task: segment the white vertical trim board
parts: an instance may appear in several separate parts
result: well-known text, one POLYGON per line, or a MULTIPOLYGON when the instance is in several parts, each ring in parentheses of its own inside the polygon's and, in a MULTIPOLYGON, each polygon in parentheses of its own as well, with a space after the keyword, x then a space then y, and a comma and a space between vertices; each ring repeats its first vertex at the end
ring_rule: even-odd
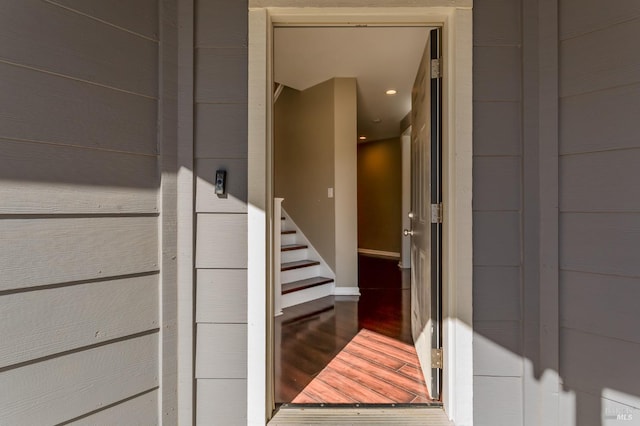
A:
POLYGON ((272 383, 267 382, 266 360, 271 336, 267 334, 267 298, 265 292, 256 290, 267 288, 268 253, 264 251, 267 246, 265 208, 267 204, 265 181, 269 186, 271 169, 265 154, 270 150, 271 84, 271 33, 274 24, 293 25, 375 23, 390 25, 443 26, 444 75, 443 84, 443 136, 444 144, 443 183, 445 207, 444 212, 444 239, 443 258, 445 287, 443 297, 445 370, 443 399, 446 413, 459 426, 473 425, 472 284, 472 22, 471 1, 424 1, 429 7, 407 7, 407 1, 349 1, 349 7, 337 7, 334 1, 328 8, 325 1, 269 0, 250 0, 249 21, 249 214, 248 245, 249 249, 248 364, 248 425, 263 425, 272 414, 271 410, 263 411, 272 383))
POLYGON ((444 351, 443 390, 442 394, 445 410, 456 425, 473 425, 473 321, 472 298, 473 269, 472 224, 472 81, 472 9, 455 9, 443 28, 444 75, 443 80, 443 201, 444 205, 443 224, 443 347, 444 351))
POLYGON ((249 10, 249 19, 248 98, 249 102, 248 115, 248 231, 248 256, 247 263, 248 285, 248 303, 247 348, 248 352, 247 369, 247 424, 252 425, 265 425, 269 410, 267 406, 267 334, 268 316, 273 316, 272 312, 267 311, 268 299, 267 295, 271 290, 267 285, 270 281, 267 276, 267 215, 266 210, 268 203, 265 182, 272 182, 267 173, 272 171, 267 166, 267 140, 271 139, 268 131, 267 118, 269 114, 268 104, 271 100, 268 83, 271 78, 267 65, 271 26, 267 18, 267 10, 249 10))

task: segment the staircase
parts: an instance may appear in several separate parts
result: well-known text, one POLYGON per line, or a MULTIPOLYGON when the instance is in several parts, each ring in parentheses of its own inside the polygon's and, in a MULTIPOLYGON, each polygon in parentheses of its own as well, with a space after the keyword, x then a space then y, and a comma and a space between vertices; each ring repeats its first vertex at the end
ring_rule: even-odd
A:
POLYGON ((279 275, 280 281, 280 286, 275 286, 281 288, 280 305, 282 309, 331 295, 334 290, 334 274, 312 246, 304 235, 287 214, 282 210, 280 225, 280 262, 281 266, 279 275))

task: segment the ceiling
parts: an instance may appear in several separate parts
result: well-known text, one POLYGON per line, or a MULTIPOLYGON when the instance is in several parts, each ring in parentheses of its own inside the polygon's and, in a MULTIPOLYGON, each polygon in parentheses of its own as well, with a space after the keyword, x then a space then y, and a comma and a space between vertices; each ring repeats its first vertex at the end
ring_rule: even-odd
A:
POLYGON ((300 91, 335 77, 353 77, 357 78, 358 102, 358 135, 366 137, 368 141, 397 137, 400 133, 400 122, 410 110, 411 100, 411 90, 428 36, 429 28, 425 27, 279 27, 274 30, 274 81, 300 91), (397 89, 397 94, 391 96, 384 93, 389 89, 397 89))

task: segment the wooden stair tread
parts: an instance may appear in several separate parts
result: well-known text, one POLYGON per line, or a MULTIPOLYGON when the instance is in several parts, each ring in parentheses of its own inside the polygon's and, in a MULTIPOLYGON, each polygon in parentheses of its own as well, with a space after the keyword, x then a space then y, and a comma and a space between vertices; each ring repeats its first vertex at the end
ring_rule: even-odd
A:
POLYGON ((332 278, 322 277, 315 277, 283 284, 282 285, 282 295, 289 293, 321 285, 333 282, 334 281, 332 278))
POLYGON ((297 232, 294 230, 282 230, 281 233, 281 234, 285 235, 283 234, 294 234, 297 232))
POLYGON ((287 245, 282 245, 281 247, 281 251, 290 251, 304 249, 308 248, 308 246, 303 244, 289 244, 287 245))
POLYGON ((286 271, 294 269, 302 268, 312 266, 319 265, 320 263, 321 262, 310 260, 300 260, 302 261, 297 261, 285 263, 282 263, 281 267, 281 271, 286 271))

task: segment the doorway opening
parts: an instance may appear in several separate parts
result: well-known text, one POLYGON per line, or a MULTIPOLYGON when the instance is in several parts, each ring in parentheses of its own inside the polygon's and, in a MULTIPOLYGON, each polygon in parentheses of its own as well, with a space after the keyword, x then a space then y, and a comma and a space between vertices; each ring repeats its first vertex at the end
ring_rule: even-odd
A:
MULTIPOLYGON (((274 315, 276 308, 272 297, 276 271, 272 270, 274 229, 276 225, 272 187, 273 142, 272 138, 273 92, 273 27, 279 25, 411 25, 442 26, 443 57, 447 58, 443 65, 443 199, 444 204, 443 215, 443 355, 445 368, 442 383, 442 400, 446 416, 457 423, 465 424, 473 422, 472 279, 472 175, 471 171, 472 157, 472 4, 466 0, 436 3, 442 5, 402 7, 395 1, 368 2, 357 0, 349 7, 326 7, 324 2, 309 1, 308 7, 298 8, 292 0, 249 0, 248 181, 248 312, 247 415, 249 424, 263 424, 274 415, 273 375, 274 355, 274 315)), ((310 412, 302 410, 291 415, 303 421, 310 412)), ((386 413, 369 411, 373 419, 382 416, 402 416, 386 413)), ((348 410, 340 412, 347 417, 363 413, 348 410)), ((312 413, 325 419, 329 414, 312 413)), ((413 418, 417 415, 413 410, 409 415, 413 418)))
POLYGON ((312 27, 282 26, 274 27, 274 191, 276 207, 274 257, 276 318, 275 323, 275 403, 292 404, 440 404, 442 361, 438 362, 442 346, 441 238, 442 220, 438 220, 441 203, 442 143, 441 118, 440 29, 426 26, 371 26, 312 27), (402 237, 402 132, 411 122, 409 158, 409 184, 410 224, 402 237), (410 240, 410 272, 399 269, 402 239, 410 240))

